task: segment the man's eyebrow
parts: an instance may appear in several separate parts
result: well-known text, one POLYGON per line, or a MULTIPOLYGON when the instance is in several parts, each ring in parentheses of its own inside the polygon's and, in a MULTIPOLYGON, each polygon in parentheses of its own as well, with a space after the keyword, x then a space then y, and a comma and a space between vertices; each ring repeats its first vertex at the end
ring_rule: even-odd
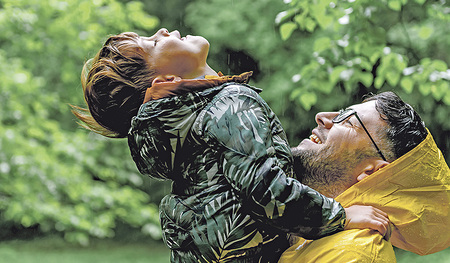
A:
MULTIPOLYGON (((352 114, 345 119, 346 120, 350 122, 349 120, 353 117, 358 118, 356 117, 357 111, 355 110, 351 107, 347 107, 345 110, 345 111, 350 110, 354 111, 356 113, 352 114)), ((352 122, 350 123, 354 126, 355 124, 352 122)), ((358 122, 359 124, 359 121, 358 122)))

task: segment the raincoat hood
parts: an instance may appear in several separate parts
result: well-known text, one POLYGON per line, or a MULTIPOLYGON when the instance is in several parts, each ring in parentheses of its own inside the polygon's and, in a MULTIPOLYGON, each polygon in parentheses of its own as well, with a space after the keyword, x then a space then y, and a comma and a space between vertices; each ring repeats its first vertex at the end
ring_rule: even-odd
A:
POLYGON ((391 224, 392 235, 390 240, 394 246, 421 255, 425 255, 440 251, 450 246, 450 171, 444 157, 434 141, 432 136, 429 132, 426 139, 408 153, 393 162, 370 176, 354 185, 338 196, 336 200, 346 207, 356 204, 369 205, 376 207, 388 213, 391 224))

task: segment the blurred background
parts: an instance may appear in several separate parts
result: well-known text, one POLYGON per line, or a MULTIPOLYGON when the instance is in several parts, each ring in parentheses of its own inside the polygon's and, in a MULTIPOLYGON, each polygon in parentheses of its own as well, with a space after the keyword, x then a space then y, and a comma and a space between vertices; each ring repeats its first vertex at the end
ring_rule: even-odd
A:
MULTIPOLYGON (((225 74, 236 74, 252 70, 254 74, 250 84, 263 89, 262 96, 278 115, 288 135, 291 145, 297 145, 315 126, 314 117, 317 112, 336 110, 360 102, 365 94, 391 90, 397 93, 420 113, 449 163, 450 137, 450 69, 450 4, 445 0, 257 0, 147 0, 137 1, 115 0, 0 0, 0 262, 169 262, 169 255, 161 240, 158 212, 159 201, 170 189, 170 184, 141 176, 131 159, 126 140, 106 139, 78 127, 68 104, 84 106, 80 77, 84 62, 95 55, 109 35, 130 30, 149 37, 161 27, 187 34, 204 36, 211 44, 209 65, 225 74)), ((424 257, 396 249, 398 262, 450 262, 449 249, 424 257)))

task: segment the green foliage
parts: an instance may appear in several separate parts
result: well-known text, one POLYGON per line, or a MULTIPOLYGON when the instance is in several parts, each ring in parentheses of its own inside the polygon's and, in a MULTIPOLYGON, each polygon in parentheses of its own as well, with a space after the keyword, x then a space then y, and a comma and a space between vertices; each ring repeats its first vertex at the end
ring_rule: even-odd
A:
POLYGON ((139 175, 127 149, 126 141, 104 139, 77 127, 67 104, 83 105, 83 99, 79 78, 83 62, 94 56, 107 36, 124 31, 132 31, 145 35, 152 35, 160 24, 170 30, 179 29, 182 35, 195 34, 205 36, 211 44, 209 64, 227 75, 246 70, 255 70, 251 84, 263 89, 262 95, 278 115, 293 145, 309 135, 317 112, 335 110, 359 102, 365 93, 393 90, 418 110, 449 161, 450 145, 448 117, 450 113, 449 63, 449 9, 447 1, 403 0, 359 1, 303 0, 282 1, 278 0, 164 0, 129 1, 125 0, 76 0, 70 1, 48 0, 0 0, 0 166, 0 225, 5 226, 38 227, 42 231, 57 231, 65 234, 66 239, 85 244, 92 237, 109 237, 114 235, 117 224, 126 224, 156 237, 160 236, 156 202, 169 187, 139 175), (239 60, 232 56, 240 51, 239 60), (246 61, 253 61, 252 66, 246 66, 246 61))
POLYGON ((140 187, 143 182, 132 162, 125 142, 110 142, 77 128, 66 103, 82 103, 82 93, 79 81, 80 71, 85 60, 100 48, 102 42, 109 34, 132 30, 153 30, 158 22, 157 18, 146 15, 141 2, 130 2, 124 4, 114 0, 92 1, 78 0, 74 1, 30 0, 1 0, 0 11, 0 72, 1 86, 0 109, 0 176, 2 183, 0 187, 0 224, 16 224, 26 228, 38 225, 42 232, 55 231, 63 232, 67 240, 86 245, 90 236, 102 238, 114 236, 114 228, 119 221, 159 238, 158 206, 149 203, 150 197, 140 187))
POLYGON ((449 34, 448 21, 448 4, 444 1, 415 1, 411 0, 383 1, 360 0, 356 1, 304 0, 280 1, 243 1, 197 0, 187 6, 183 25, 195 33, 206 37, 211 44, 210 64, 216 69, 232 74, 227 64, 219 61, 229 62, 229 57, 220 56, 234 49, 243 51, 258 63, 254 69, 258 74, 253 84, 263 89, 262 95, 280 118, 293 146, 308 135, 311 127, 315 126, 314 117, 316 112, 335 110, 362 101, 362 96, 370 92, 393 90, 415 107, 422 116, 448 160, 448 150, 450 143, 448 136, 448 125, 441 116, 449 115, 450 78, 448 66, 450 59, 448 52, 450 40, 444 37, 449 34), (278 34, 274 34, 272 28, 278 29, 278 34))
MULTIPOLYGON (((434 128, 433 133, 444 152, 448 152, 449 144, 448 135, 448 125, 433 113, 449 114, 450 78, 448 47, 450 42, 445 36, 449 33, 448 22, 450 18, 446 1, 398 0, 371 1, 367 0, 351 1, 341 0, 337 1, 325 0, 292 0, 277 17, 281 38, 289 45, 294 45, 306 38, 314 40, 311 54, 304 65, 294 75, 302 76, 291 94, 291 99, 295 100, 307 110, 318 103, 326 100, 312 98, 307 100, 304 94, 315 94, 319 98, 333 94, 340 93, 353 97, 369 92, 394 90, 402 97, 411 102, 421 112, 429 127, 434 128)), ((317 105, 318 110, 322 107, 317 105)))
POLYGON ((296 28, 297 28, 297 24, 293 22, 287 22, 283 24, 280 27, 281 38, 284 40, 288 39, 296 28))
MULTIPOLYGON (((409 40, 413 38, 423 42, 433 37, 433 32, 443 26, 448 18, 440 17, 429 11, 425 14, 416 15, 423 9, 433 10, 445 4, 435 2, 424 5, 423 1, 396 0, 390 1, 345 1, 315 0, 305 1, 293 0, 290 4, 289 10, 282 13, 283 17, 280 28, 281 37, 285 39, 289 37, 295 27, 314 34, 309 36, 316 39, 313 48, 314 53, 310 63, 304 67, 314 67, 317 76, 310 78, 303 78, 299 84, 303 84, 304 89, 318 88, 313 85, 319 82, 327 82, 334 86, 338 83, 344 86, 345 91, 349 93, 354 90, 358 84, 370 89, 392 88, 401 87, 406 92, 410 93, 416 89, 424 96, 431 94, 437 102, 442 102, 449 106, 443 98, 450 93, 448 79, 450 78, 447 64, 439 58, 419 57, 417 47, 409 40), (402 34, 406 36, 407 43, 397 43, 406 39, 398 39, 392 34, 402 34), (287 35, 283 25, 288 25, 292 29, 287 35), (333 73, 338 68, 339 78, 335 78, 338 73, 333 73), (388 16, 397 18, 384 20, 388 16), (320 74, 329 71, 333 74, 320 74), (420 18, 418 23, 413 18, 420 18), (411 22, 404 18, 409 17, 411 22), (321 65, 317 66, 317 60, 321 65)), ((310 108, 309 104, 301 103, 306 108, 310 108)), ((332 92, 328 88, 325 93, 332 92)))

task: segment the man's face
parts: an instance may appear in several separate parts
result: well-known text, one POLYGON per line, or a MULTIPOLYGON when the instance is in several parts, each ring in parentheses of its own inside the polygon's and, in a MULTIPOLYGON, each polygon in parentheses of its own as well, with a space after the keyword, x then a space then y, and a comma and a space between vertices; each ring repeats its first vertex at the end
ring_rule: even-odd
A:
MULTIPOLYGON (((357 168, 360 161, 369 158, 380 158, 372 142, 355 115, 351 115, 346 119, 339 123, 333 123, 333 118, 337 116, 340 112, 321 112, 316 115, 316 121, 318 125, 313 131, 309 139, 305 139, 296 147, 292 149, 296 161, 295 166, 300 180, 304 183, 318 190, 331 187, 336 188, 333 192, 341 192, 352 185, 357 182, 357 168)), ((366 128, 377 144, 380 146, 381 142, 376 133, 377 129, 387 125, 381 118, 375 107, 375 101, 371 101, 364 103, 355 105, 348 107, 355 111, 366 128)))

